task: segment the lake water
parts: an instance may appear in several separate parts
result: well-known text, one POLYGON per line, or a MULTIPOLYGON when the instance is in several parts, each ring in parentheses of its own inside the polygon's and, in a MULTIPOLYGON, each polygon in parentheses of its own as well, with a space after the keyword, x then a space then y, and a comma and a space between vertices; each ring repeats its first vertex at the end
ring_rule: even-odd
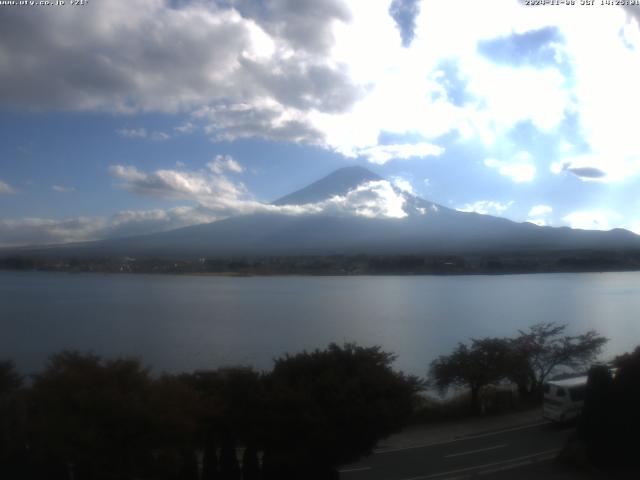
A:
POLYGON ((12 358, 24 373, 40 371, 48 355, 63 349, 91 350, 103 356, 137 356, 157 371, 185 371, 246 363, 260 369, 269 369, 275 357, 333 343, 354 342, 364 346, 378 345, 397 354, 396 367, 413 374, 425 375, 430 361, 472 337, 512 335, 534 323, 548 321, 567 323, 571 333, 595 329, 610 339, 604 357, 632 349, 640 343, 640 273, 554 274, 487 276, 266 277, 239 278, 153 275, 81 274, 25 272, 0 272, 0 358, 12 358))

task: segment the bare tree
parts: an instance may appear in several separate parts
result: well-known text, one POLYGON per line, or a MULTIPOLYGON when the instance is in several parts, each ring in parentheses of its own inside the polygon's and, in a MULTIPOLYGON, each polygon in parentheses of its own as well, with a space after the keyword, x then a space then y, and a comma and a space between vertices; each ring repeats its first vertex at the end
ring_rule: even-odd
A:
POLYGON ((593 330, 576 336, 564 335, 567 325, 554 322, 543 322, 531 326, 527 331, 519 331, 520 335, 510 342, 513 350, 509 377, 517 384, 521 393, 532 394, 539 392, 542 385, 549 376, 559 367, 566 367, 570 369, 585 367, 594 360, 608 340, 593 330))
POLYGON ((430 364, 430 379, 442 392, 452 385, 468 387, 471 393, 470 408, 473 413, 480 413, 480 395, 482 388, 490 384, 495 383, 507 377, 508 364, 511 354, 509 341, 501 338, 487 338, 483 339, 474 339, 470 346, 460 343, 456 349, 449 355, 440 356, 430 364))

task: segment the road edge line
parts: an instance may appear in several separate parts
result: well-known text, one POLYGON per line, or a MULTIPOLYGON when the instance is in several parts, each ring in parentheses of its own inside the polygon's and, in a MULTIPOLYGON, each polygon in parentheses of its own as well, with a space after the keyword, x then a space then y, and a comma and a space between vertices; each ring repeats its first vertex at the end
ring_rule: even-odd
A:
POLYGON ((494 431, 477 434, 473 434, 443 441, 432 442, 404 447, 385 449, 378 449, 373 451, 374 454, 382 454, 400 451, 420 448, 424 448, 437 445, 441 445, 479 438, 520 430, 537 427, 538 426, 549 424, 548 421, 537 422, 537 423, 522 425, 494 431))

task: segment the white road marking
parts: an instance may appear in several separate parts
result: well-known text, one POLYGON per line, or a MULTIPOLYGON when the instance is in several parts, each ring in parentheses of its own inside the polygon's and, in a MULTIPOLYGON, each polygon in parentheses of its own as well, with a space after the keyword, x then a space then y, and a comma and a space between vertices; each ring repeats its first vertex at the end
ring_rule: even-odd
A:
MULTIPOLYGON (((421 476, 408 478, 402 480, 424 480, 452 475, 482 469, 489 467, 495 467, 513 463, 514 467, 529 463, 522 460, 532 460, 536 457, 547 456, 552 459, 552 454, 558 453, 561 449, 553 449, 545 451, 501 461, 488 463, 454 470, 421 476)), ((505 466, 502 470, 506 470, 510 467, 505 466)), ((545 458, 541 458, 538 460, 547 459, 545 458)))
POLYGON ((356 467, 358 468, 353 468, 343 469, 339 470, 339 473, 345 473, 361 471, 371 470, 371 467, 356 467))
POLYGON ((373 450, 375 454, 381 454, 407 450, 423 448, 468 440, 486 437, 519 430, 527 429, 549 424, 549 421, 538 422, 538 423, 504 429, 475 435, 466 436, 449 440, 421 444, 405 447, 373 450))
POLYGON ((463 452, 453 454, 445 455, 444 458, 450 458, 462 456, 492 450, 506 447, 508 445, 506 444, 500 444, 502 445, 498 445, 490 447, 463 452))

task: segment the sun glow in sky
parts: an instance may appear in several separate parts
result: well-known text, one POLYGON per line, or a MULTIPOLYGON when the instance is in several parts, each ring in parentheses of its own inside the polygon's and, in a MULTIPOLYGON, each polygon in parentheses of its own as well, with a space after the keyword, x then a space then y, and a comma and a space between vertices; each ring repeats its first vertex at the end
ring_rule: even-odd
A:
MULTIPOLYGON (((242 213, 278 209, 266 204, 342 166, 362 165, 389 179, 398 188, 450 207, 545 225, 603 229, 621 227, 640 232, 640 143, 635 116, 640 109, 640 7, 568 5, 527 6, 516 0, 475 1, 411 0, 105 0, 81 6, 0 6, 0 245, 74 241, 160 231, 242 213)), ((297 214, 335 209, 357 215, 403 217, 402 200, 387 182, 372 184, 322 204, 282 208, 285 213, 297 214)))

